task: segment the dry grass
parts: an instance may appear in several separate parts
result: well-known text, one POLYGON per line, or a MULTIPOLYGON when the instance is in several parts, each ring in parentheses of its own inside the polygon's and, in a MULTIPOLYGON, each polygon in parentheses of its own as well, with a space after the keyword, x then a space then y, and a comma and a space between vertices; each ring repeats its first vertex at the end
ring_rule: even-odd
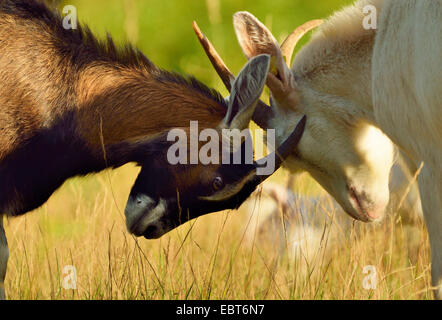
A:
MULTIPOLYGON (((248 225, 247 214, 241 211, 212 214, 186 224, 158 240, 135 239, 126 232, 123 210, 131 186, 138 170, 129 165, 113 172, 107 172, 85 179, 71 179, 41 208, 22 217, 11 219, 5 225, 11 253, 5 285, 8 299, 431 299, 429 247, 425 227, 419 222, 415 225, 402 225, 400 219, 388 218, 380 225, 371 225, 355 222, 349 231, 342 232, 339 242, 329 240, 329 231, 325 228, 321 247, 310 259, 289 260, 287 252, 281 256, 271 243, 261 242, 257 238, 251 247, 244 242, 244 228, 248 225), (379 276, 376 290, 364 290, 363 285, 363 267, 367 265, 374 265, 379 276), (74 265, 77 270, 77 290, 62 289, 63 268, 67 265, 74 265)), ((152 59, 162 66, 180 66, 185 63, 183 69, 207 80, 207 75, 211 75, 211 82, 221 85, 207 63, 201 68, 201 50, 191 31, 190 21, 208 16, 210 24, 217 27, 210 34, 217 45, 235 45, 232 31, 220 28, 231 28, 230 17, 237 10, 252 9, 255 14, 263 16, 269 10, 268 1, 255 1, 242 4, 235 1, 224 2, 221 9, 217 1, 207 1, 208 7, 192 7, 186 2, 174 2, 175 9, 171 11, 168 2, 158 1, 146 3, 141 1, 91 1, 75 0, 83 21, 89 21, 93 28, 111 30, 117 39, 123 36, 142 46, 152 59), (163 20, 151 17, 151 12, 160 18, 165 11, 176 25, 165 30, 163 20), (145 30, 158 30, 160 25, 162 31, 157 34, 145 30), (223 15, 225 25, 220 25, 223 15)), ((302 6, 282 0, 272 9, 278 8, 278 26, 286 32, 299 22, 327 15, 344 2, 330 0, 318 2, 304 1, 302 6)), ((229 63, 238 68, 244 63, 241 53, 230 57, 229 63)), ((302 192, 311 192, 312 180, 303 180, 302 192)), ((266 22, 270 27, 272 15, 267 14, 266 22)), ((285 173, 281 172, 271 179, 278 180, 285 173)), ((228 52, 238 52, 238 48, 234 47, 228 52)))
MULTIPOLYGON (((322 246, 308 263, 303 259, 295 261, 288 259, 286 253, 278 258, 278 253, 272 245, 256 240, 253 246, 246 245, 243 237, 248 215, 244 211, 213 214, 188 223, 158 240, 135 239, 126 232, 123 210, 126 199, 138 169, 126 166, 116 171, 103 173, 86 179, 75 179, 67 183, 41 209, 22 217, 9 219, 5 226, 10 245, 11 254, 5 287, 9 299, 431 299, 429 248, 425 228, 422 223, 407 226, 390 217, 378 225, 354 223, 349 232, 344 232, 339 243, 328 241, 327 228, 324 233, 322 246), (364 290, 363 285, 363 267, 367 265, 374 265, 379 276, 376 290, 364 290), (77 290, 66 290, 62 287, 64 265, 74 265, 77 270, 77 290)), ((305 180, 305 186, 312 182, 305 180)))

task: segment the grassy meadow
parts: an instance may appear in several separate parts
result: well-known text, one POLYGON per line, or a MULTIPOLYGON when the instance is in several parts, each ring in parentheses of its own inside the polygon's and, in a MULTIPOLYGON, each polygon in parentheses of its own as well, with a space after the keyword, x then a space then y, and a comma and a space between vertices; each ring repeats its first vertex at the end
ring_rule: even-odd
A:
MULTIPOLYGON (((75 178, 68 181, 40 208, 24 216, 6 220, 5 227, 10 248, 10 257, 5 285, 8 299, 431 299, 429 247, 425 227, 421 221, 405 225, 393 212, 380 224, 351 223, 350 231, 342 231, 338 242, 329 240, 329 228, 340 228, 331 224, 324 225, 321 245, 311 259, 289 259, 288 249, 281 254, 271 243, 259 241, 258 237, 251 244, 245 242, 245 230, 249 224, 249 214, 243 209, 206 215, 184 225, 157 240, 136 239, 125 230, 124 206, 139 169, 130 164, 119 169, 83 178, 75 178), (63 268, 68 265, 75 266, 77 273, 77 289, 63 289, 63 268), (377 285, 375 289, 365 290, 363 268, 368 265, 375 266, 377 271, 377 285)), ((241 10, 248 10, 262 20, 280 40, 297 26, 310 19, 323 18, 352 1, 346 0, 227 0, 186 1, 130 0, 68 0, 59 5, 73 4, 77 7, 79 20, 86 23, 102 38, 108 31, 117 42, 131 41, 160 67, 193 75, 226 95, 226 91, 216 75, 193 33, 191 23, 195 19, 234 72, 238 72, 246 61, 237 43, 232 24, 232 13, 241 10)), ((324 193, 312 179, 304 175, 297 180, 296 191, 307 195, 324 193)), ((288 172, 280 169, 270 180, 285 184, 288 172)), ((336 214, 318 211, 317 214, 336 214)))

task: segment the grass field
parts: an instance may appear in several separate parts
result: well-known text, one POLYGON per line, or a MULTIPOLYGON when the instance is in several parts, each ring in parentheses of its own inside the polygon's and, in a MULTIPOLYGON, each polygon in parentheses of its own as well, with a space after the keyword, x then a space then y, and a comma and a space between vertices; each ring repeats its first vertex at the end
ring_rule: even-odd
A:
MULTIPOLYGON (((355 222, 350 232, 341 235, 339 243, 328 241, 328 229, 325 230, 321 247, 308 264, 304 259, 292 260, 285 253, 278 259, 278 252, 271 244, 255 241, 253 246, 246 245, 243 236, 248 223, 247 215, 244 211, 218 213, 199 218, 156 240, 135 239, 126 232, 123 210, 128 192, 137 170, 130 165, 116 171, 104 173, 88 179, 75 179, 67 183, 40 209, 23 217, 8 220, 6 226, 11 252, 6 287, 9 298, 18 299, 256 299, 430 299, 429 251, 425 229, 422 224, 407 226, 390 217, 381 224, 372 225, 355 222), (77 270, 77 290, 63 290, 63 267, 72 264, 77 270), (363 286, 363 267, 371 264, 377 268, 377 286, 375 290, 366 290, 363 286)), ((305 181, 301 186, 310 185, 311 181, 305 181)))
MULTIPOLYGON (((244 230, 249 223, 244 209, 205 216, 186 224, 157 240, 136 239, 126 231, 124 213, 125 202, 139 169, 129 164, 119 169, 84 178, 76 178, 69 181, 41 208, 22 217, 7 220, 5 226, 11 252, 5 285, 8 299, 431 299, 429 246, 424 225, 420 221, 413 225, 405 225, 391 213, 384 222, 377 224, 354 223, 349 231, 342 234, 339 243, 328 241, 329 225, 325 227, 321 247, 310 261, 289 259, 287 252, 281 256, 270 243, 255 241, 251 247, 244 240, 244 230), (63 289, 63 267, 73 265, 77 272, 77 289, 63 289), (368 265, 377 267, 377 289, 365 290, 363 268, 368 265)), ((227 94, 200 47, 191 28, 192 21, 196 20, 234 71, 238 71, 245 62, 235 37, 231 21, 232 14, 239 10, 248 10, 265 22, 282 39, 296 26, 310 19, 325 17, 351 1, 325 0, 279 0, 271 1, 258 0, 200 1, 70 0, 62 3, 77 6, 79 20, 88 23, 94 31, 103 36, 106 30, 120 43, 129 39, 160 67, 194 75, 201 80, 227 94)), ((297 190, 305 194, 324 192, 306 175, 300 179, 297 190)), ((277 182, 284 182, 288 172, 281 170, 271 179, 277 182)))

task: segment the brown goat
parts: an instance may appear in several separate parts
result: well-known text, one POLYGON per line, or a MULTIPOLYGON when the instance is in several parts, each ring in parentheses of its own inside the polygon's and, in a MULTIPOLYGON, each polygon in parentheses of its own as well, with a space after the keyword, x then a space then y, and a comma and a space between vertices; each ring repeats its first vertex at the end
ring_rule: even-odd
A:
MULTIPOLYGON (((269 55, 262 55, 251 61, 244 67, 233 84, 232 94, 226 100, 217 92, 190 77, 185 77, 159 69, 140 52, 130 46, 121 49, 116 47, 110 37, 104 42, 98 41, 87 27, 78 26, 76 30, 65 30, 60 16, 50 11, 42 2, 30 0, 0 0, 0 291, 0 298, 4 298, 3 284, 9 252, 3 226, 3 215, 12 216, 21 215, 42 205, 61 184, 70 177, 98 172, 106 168, 114 168, 133 161, 142 167, 131 193, 125 210, 128 230, 138 236, 156 238, 189 220, 203 214, 238 207, 267 175, 260 176, 256 173, 262 162, 231 164, 186 164, 172 165, 165 157, 172 144, 166 136, 173 128, 180 128, 189 134, 190 120, 197 121, 200 130, 206 128, 243 130, 247 128, 264 85, 270 62, 269 55)), ((305 124, 304 118, 287 140, 276 151, 265 158, 264 162, 278 153, 275 170, 299 141, 305 124)), ((229 149, 229 158, 237 154, 229 149)))

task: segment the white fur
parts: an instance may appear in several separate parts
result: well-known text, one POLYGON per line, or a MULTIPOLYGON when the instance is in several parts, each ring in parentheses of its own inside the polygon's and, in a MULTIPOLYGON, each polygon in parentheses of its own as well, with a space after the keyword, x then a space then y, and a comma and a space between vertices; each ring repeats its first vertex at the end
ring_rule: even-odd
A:
POLYGON ((419 179, 423 210, 429 235, 432 257, 432 274, 437 298, 442 299, 442 136, 442 93, 441 89, 442 77, 442 2, 437 0, 429 1, 399 1, 385 0, 379 19, 379 28, 374 47, 372 72, 373 112, 378 125, 389 135, 391 139, 407 153, 418 166, 419 161, 424 161, 424 167, 419 179))
MULTIPOLYGON (((274 98, 274 106, 277 110, 276 115, 271 121, 271 126, 277 130, 277 141, 281 142, 302 115, 307 114, 307 126, 295 155, 286 161, 286 166, 293 171, 305 169, 334 197, 347 213, 360 220, 371 221, 380 219, 388 201, 388 177, 394 158, 393 140, 418 168, 420 161, 426 162, 419 179, 419 183, 432 251, 432 273, 436 296, 442 299, 442 161, 442 91, 440 87, 442 80, 442 40, 442 8, 440 0, 361 0, 330 17, 314 35, 311 41, 297 55, 288 80, 284 78, 289 67, 275 62, 280 78, 269 74, 268 84, 274 98), (363 25, 364 14, 362 10, 365 5, 375 5, 378 13, 378 30, 364 30, 363 25)), ((254 50, 270 47, 269 52, 278 60, 278 55, 273 53, 279 50, 266 28, 252 21, 257 19, 247 13, 240 13, 235 16, 235 27, 243 49, 249 57, 254 50), (248 28, 241 27, 247 23, 248 28)))

